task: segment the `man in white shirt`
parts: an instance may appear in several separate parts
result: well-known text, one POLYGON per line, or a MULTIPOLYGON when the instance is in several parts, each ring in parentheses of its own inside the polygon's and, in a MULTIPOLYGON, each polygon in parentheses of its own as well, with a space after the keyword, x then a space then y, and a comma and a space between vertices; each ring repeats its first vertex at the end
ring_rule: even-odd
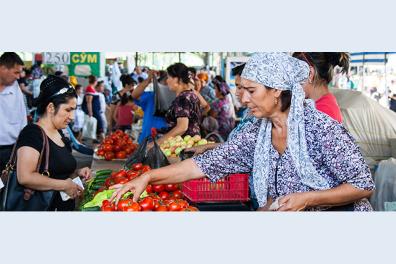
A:
POLYGON ((24 64, 20 57, 15 52, 5 52, 0 57, 0 172, 4 169, 10 157, 13 147, 20 132, 27 124, 27 120, 26 109, 24 103, 23 95, 17 82, 23 69, 24 64))

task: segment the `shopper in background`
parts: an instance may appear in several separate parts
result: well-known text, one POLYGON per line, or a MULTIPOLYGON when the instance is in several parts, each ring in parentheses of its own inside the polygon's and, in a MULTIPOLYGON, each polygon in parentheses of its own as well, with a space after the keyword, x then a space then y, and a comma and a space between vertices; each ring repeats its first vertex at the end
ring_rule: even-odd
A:
POLYGON ((310 71, 309 78, 303 86, 307 98, 309 98, 315 101, 316 108, 320 111, 328 115, 342 124, 342 115, 335 96, 329 91, 328 85, 332 81, 335 67, 337 66, 341 67, 341 73, 348 74, 350 58, 348 54, 343 52, 295 52, 292 56, 304 61, 310 66, 310 71))
POLYGON ((86 87, 85 94, 82 107, 83 111, 90 117, 94 117, 97 121, 97 134, 99 137, 99 141, 102 141, 104 137, 104 126, 101 114, 101 110, 99 94, 96 92, 95 87, 97 83, 97 78, 92 75, 88 77, 88 79, 89 85, 86 87))
POLYGON ((105 97, 104 92, 105 90, 104 81, 98 81, 95 87, 95 89, 99 97, 100 107, 100 114, 103 124, 103 133, 105 134, 107 133, 108 123, 106 117, 106 112, 109 107, 107 106, 105 97))
POLYGON ((76 84, 78 85, 75 85, 75 89, 77 97, 77 102, 73 125, 72 129, 77 139, 77 140, 81 141, 81 135, 82 129, 84 125, 84 112, 82 109, 82 105, 84 96, 82 92, 82 87, 80 84, 76 84))
POLYGON ((219 126, 219 132, 225 141, 235 125, 235 120, 233 117, 232 105, 227 96, 230 93, 229 88, 226 82, 222 82, 215 78, 213 81, 215 88, 215 92, 217 99, 212 104, 211 108, 213 112, 213 117, 215 117, 218 122, 219 126))
POLYGON ((110 119, 108 124, 109 130, 110 131, 116 130, 114 128, 114 123, 115 125, 117 121, 118 120, 114 119, 116 107, 120 102, 124 94, 131 94, 133 91, 136 83, 132 78, 130 75, 124 74, 120 76, 120 82, 122 86, 121 90, 116 92, 112 97, 112 101, 110 107, 110 111, 109 115, 110 119))
POLYGON ((113 119, 116 120, 116 125, 117 129, 119 129, 125 132, 125 130, 131 130, 131 127, 133 122, 134 112, 138 107, 134 104, 132 96, 127 93, 124 93, 122 97, 115 110, 113 119))
POLYGON ((20 57, 15 52, 5 52, 0 57, 0 134, 0 174, 5 167, 10 157, 12 149, 20 132, 27 124, 26 106, 24 102, 23 95, 17 81, 20 77, 24 64, 20 57))
MULTIPOLYGON (((141 83, 134 89, 131 96, 135 99, 135 103, 142 108, 144 114, 143 118, 142 131, 140 135, 138 140, 139 144, 143 142, 143 140, 151 134, 151 128, 156 128, 157 130, 161 130, 168 127, 165 118, 154 116, 155 108, 155 99, 153 91, 144 91, 150 84, 155 77, 154 75, 154 71, 149 71, 148 78, 141 83)), ((166 78, 162 78, 161 81, 166 80, 166 78)), ((166 89, 170 89, 168 87, 162 86, 166 89)))

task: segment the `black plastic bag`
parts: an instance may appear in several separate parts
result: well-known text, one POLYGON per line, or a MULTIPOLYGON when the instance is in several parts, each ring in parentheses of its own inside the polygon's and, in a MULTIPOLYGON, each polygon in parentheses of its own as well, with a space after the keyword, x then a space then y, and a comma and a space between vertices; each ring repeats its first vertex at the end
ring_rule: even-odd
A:
POLYGON ((136 150, 135 150, 127 160, 124 166, 125 169, 130 169, 133 164, 138 163, 143 163, 147 155, 147 147, 148 141, 150 137, 146 137, 136 150))
POLYGON ((152 135, 145 138, 144 140, 137 150, 136 150, 132 154, 127 160, 123 168, 130 169, 133 164, 138 163, 142 163, 150 166, 150 168, 154 169, 169 165, 170 164, 167 158, 162 151, 156 141, 156 137, 157 133, 155 129, 152 129, 152 135), (155 145, 151 149, 147 151, 147 144, 149 143, 150 137, 155 145))
POLYGON ((170 164, 167 158, 162 151, 156 141, 156 132, 152 132, 152 137, 154 146, 148 151, 145 159, 143 163, 150 166, 150 168, 154 169, 166 166, 170 164))
POLYGON ((154 102, 155 103, 154 108, 154 116, 161 117, 165 117, 165 115, 167 111, 171 105, 176 96, 175 92, 171 91, 169 87, 159 84, 157 79, 154 76, 153 80, 154 102))

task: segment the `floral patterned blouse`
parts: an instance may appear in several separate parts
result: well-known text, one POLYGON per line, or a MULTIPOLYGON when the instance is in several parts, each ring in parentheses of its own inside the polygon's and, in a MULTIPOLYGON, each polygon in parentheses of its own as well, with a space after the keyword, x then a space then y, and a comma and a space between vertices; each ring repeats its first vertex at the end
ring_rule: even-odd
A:
POLYGON ((165 116, 167 122, 170 129, 174 128, 177 123, 177 118, 186 117, 189 119, 188 128, 186 132, 182 136, 188 135, 192 136, 196 135, 200 135, 200 128, 201 114, 199 98, 195 95, 193 91, 187 90, 189 91, 184 91, 179 94, 172 103, 165 116))
MULTIPOLYGON (((314 166, 318 173, 326 179, 331 187, 334 188, 344 183, 350 184, 359 189, 374 190, 374 183, 370 171, 362 156, 359 148, 350 134, 341 124, 318 111, 313 111, 306 107, 304 111, 306 136, 308 152, 314 166)), ((262 120, 256 120, 226 142, 218 147, 193 158, 200 169, 211 181, 216 181, 229 174, 242 172, 249 173, 253 170, 254 151, 260 126, 262 120)), ((275 150, 271 143, 271 168, 269 177, 268 196, 274 200, 278 197, 297 192, 315 191, 303 184, 300 180, 288 149, 281 155, 275 150)), ((371 211, 372 207, 366 198, 353 204, 355 211, 371 211)), ((310 208, 310 210, 321 210, 321 208, 310 208)), ((260 192, 255 194, 259 196, 260 192)))
POLYGON ((219 133, 223 138, 223 139, 227 139, 227 138, 229 134, 235 126, 235 122, 232 116, 231 105, 227 97, 226 97, 222 99, 218 99, 212 103, 211 108, 216 114, 216 120, 218 121, 219 127, 218 131, 219 133))

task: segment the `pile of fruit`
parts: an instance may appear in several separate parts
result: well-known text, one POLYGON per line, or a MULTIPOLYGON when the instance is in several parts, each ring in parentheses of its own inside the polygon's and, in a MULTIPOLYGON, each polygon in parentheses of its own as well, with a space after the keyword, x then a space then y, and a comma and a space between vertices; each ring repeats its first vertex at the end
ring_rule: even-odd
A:
POLYGON ((120 130, 118 130, 106 137, 103 141, 99 146, 96 152, 96 155, 103 158, 108 161, 115 159, 125 159, 136 150, 137 146, 127 134, 120 130))
POLYGON ((170 138, 164 141, 164 143, 160 145, 160 147, 164 154, 168 157, 175 157, 179 155, 182 150, 186 148, 190 148, 195 146, 199 146, 209 144, 215 142, 208 142, 206 139, 202 139, 200 135, 196 135, 192 137, 188 135, 183 138, 181 136, 173 137, 170 138))
POLYGON ((144 194, 140 198, 138 202, 134 202, 129 196, 125 196, 117 203, 119 204, 112 203, 108 200, 103 200, 101 208, 101 211, 118 211, 127 212, 150 211, 168 211, 172 212, 179 211, 198 211, 197 207, 190 206, 188 202, 183 199, 183 195, 178 185, 174 184, 168 184, 166 185, 148 185, 144 194))

